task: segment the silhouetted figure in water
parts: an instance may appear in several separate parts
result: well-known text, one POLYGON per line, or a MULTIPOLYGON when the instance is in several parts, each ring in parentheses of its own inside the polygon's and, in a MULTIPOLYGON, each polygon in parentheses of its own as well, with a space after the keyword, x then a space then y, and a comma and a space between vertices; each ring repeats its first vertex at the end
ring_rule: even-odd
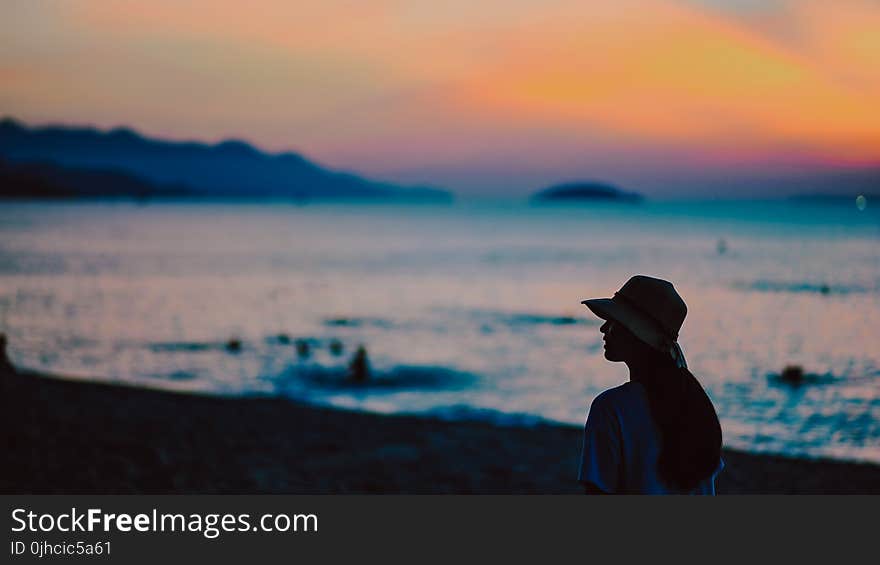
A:
POLYGON ((360 383, 364 383, 368 381, 370 377, 370 369, 366 349, 361 344, 358 348, 349 366, 349 377, 353 382, 360 383))
POLYGON ((0 333, 0 375, 14 374, 16 371, 14 366, 8 358, 7 349, 7 339, 6 334, 0 333))
POLYGON ((585 426, 578 480, 588 493, 671 494, 714 494, 714 478, 724 465, 721 459, 722 434, 719 421, 712 403, 695 377, 688 370, 683 353, 677 342, 678 334, 687 312, 685 304, 670 282, 640 275, 631 278, 612 298, 591 299, 581 302, 606 322, 599 328, 604 337, 604 356, 609 361, 626 363, 630 373, 630 382, 605 391, 593 400, 585 426))
POLYGON ((303 339, 300 339, 295 341, 296 349, 299 358, 304 359, 310 356, 310 345, 308 341, 303 339))
POLYGON ((805 377, 802 367, 795 365, 789 365, 784 368, 779 377, 784 382, 795 385, 803 384, 805 377))
POLYGON ((330 342, 329 347, 330 351, 332 355, 337 356, 341 355, 344 351, 344 347, 341 341, 335 339, 330 342))

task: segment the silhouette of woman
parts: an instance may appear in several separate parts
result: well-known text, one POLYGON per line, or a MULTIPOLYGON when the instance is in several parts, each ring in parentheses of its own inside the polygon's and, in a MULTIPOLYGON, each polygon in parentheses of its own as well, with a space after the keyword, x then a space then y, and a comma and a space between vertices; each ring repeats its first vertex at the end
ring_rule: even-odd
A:
POLYGON ((715 494, 714 479, 723 466, 721 458, 722 433, 718 418, 711 401, 695 377, 688 369, 677 338, 687 312, 686 304, 668 281, 639 275, 633 277, 611 298, 590 299, 582 302, 605 323, 599 328, 604 336, 604 356, 609 361, 626 363, 630 373, 630 382, 603 392, 592 401, 585 427, 578 479, 587 493, 672 494, 715 494))

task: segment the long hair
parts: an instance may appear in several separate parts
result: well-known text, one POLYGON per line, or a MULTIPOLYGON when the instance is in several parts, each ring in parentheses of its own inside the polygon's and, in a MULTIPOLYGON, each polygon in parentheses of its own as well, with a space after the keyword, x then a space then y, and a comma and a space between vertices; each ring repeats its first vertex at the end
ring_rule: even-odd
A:
POLYGON ((634 373, 636 382, 641 383, 646 389, 652 416, 660 431, 661 439, 661 449, 658 461, 658 472, 662 480, 669 486, 685 491, 691 491, 702 481, 710 477, 719 465, 721 453, 722 435, 720 423, 712 402, 694 375, 687 369, 677 367, 670 356, 645 345, 638 362, 646 364, 646 370, 634 373))

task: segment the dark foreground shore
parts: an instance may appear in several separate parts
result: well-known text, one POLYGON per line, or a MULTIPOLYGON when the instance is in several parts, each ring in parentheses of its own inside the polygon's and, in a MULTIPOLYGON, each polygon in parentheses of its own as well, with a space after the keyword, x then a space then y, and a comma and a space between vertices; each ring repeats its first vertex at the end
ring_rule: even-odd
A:
MULTIPOLYGON (((219 398, 65 380, 29 373, 18 373, 0 368, 3 404, 0 442, 4 451, 0 477, 0 493, 18 493, 579 493, 575 480, 581 430, 577 427, 549 425, 532 428, 510 428, 475 422, 451 422, 408 416, 385 416, 314 407, 276 398, 219 398)), ((727 466, 717 482, 718 493, 880 493, 880 466, 757 455, 728 450, 724 454, 727 466)))

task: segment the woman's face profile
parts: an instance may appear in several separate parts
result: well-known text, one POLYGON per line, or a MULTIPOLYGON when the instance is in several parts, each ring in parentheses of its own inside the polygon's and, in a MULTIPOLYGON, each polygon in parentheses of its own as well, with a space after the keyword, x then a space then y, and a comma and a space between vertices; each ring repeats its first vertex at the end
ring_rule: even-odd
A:
POLYGON ((600 331, 603 335, 604 347, 604 355, 607 360, 614 362, 623 362, 632 358, 638 347, 637 338, 621 324, 612 320, 608 320, 600 327, 600 331))

